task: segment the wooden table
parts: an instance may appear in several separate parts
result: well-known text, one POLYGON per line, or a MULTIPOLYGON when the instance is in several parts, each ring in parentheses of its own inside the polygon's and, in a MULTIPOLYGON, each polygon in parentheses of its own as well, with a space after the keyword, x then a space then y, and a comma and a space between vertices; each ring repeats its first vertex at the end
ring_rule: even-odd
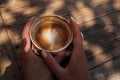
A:
POLYGON ((83 42, 85 52, 88 60, 90 72, 91 72, 92 80, 120 80, 120 0, 4 0, 0 1, 0 80, 21 80, 21 66, 20 62, 21 42, 21 34, 24 26, 30 17, 35 16, 41 16, 49 14, 54 14, 62 16, 68 19, 71 15, 75 17, 77 23, 80 29, 80 31, 82 31, 84 35, 84 44, 83 42))

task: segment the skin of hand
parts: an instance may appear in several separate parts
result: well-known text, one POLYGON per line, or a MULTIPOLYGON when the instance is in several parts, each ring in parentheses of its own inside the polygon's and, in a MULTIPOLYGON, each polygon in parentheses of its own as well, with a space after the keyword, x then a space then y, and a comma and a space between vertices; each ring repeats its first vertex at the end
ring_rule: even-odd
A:
MULTIPOLYGON (((52 73, 45 64, 42 58, 35 55, 36 50, 37 51, 33 45, 30 40, 30 34, 29 36, 30 32, 30 29, 32 24, 35 20, 35 18, 31 18, 26 24, 23 30, 22 35, 22 50, 21 59, 22 63, 23 75, 23 80, 53 80, 53 75, 52 73)), ((61 63, 62 60, 66 57, 65 52, 66 51, 62 51, 56 54, 59 54, 54 57, 54 59, 58 62, 56 63, 61 63)))
MULTIPOLYGON (((50 69, 57 77, 59 80, 90 80, 90 75, 87 62, 86 57, 83 50, 82 39, 82 35, 81 37, 79 29, 78 27, 74 21, 75 20, 71 18, 70 20, 70 24, 72 28, 74 36, 73 41, 73 50, 72 50, 70 59, 66 67, 64 68, 60 66, 56 60, 51 54, 47 52, 43 52, 42 55, 44 58, 44 60, 46 64, 50 69)), ((66 54, 65 52, 64 54, 66 54)), ((57 58, 59 58, 58 56, 57 58)))
POLYGON ((42 58, 39 57, 35 55, 34 51, 32 50, 32 46, 31 46, 32 44, 30 40, 30 35, 29 37, 30 29, 30 28, 32 24, 35 20, 35 18, 33 18, 29 20, 25 26, 22 33, 22 40, 23 38, 22 45, 22 51, 23 49, 22 54, 22 61, 23 75, 23 80, 52 80, 52 74, 49 70, 45 65, 42 59, 42 58))

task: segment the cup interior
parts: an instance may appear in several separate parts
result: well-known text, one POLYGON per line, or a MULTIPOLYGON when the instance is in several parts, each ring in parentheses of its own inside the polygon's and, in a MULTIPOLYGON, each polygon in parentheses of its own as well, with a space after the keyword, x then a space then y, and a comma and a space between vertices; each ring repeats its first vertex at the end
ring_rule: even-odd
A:
POLYGON ((32 25, 31 27, 30 36, 32 42, 35 46, 37 48, 40 50, 42 50, 50 52, 56 52, 60 51, 64 49, 71 43, 73 36, 73 34, 70 26, 68 22, 63 18, 56 16, 43 16, 45 17, 41 17, 37 19, 36 20, 32 25))

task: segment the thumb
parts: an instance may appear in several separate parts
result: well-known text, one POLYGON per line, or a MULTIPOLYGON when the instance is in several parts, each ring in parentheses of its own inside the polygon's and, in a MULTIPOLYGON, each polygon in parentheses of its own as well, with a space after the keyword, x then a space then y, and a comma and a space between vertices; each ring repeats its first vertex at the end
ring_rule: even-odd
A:
POLYGON ((54 58, 51 54, 44 51, 42 51, 41 54, 44 59, 44 60, 46 64, 56 76, 60 76, 59 77, 63 75, 64 68, 61 67, 54 58))
POLYGON ((22 35, 22 39, 23 39, 22 43, 22 47, 25 52, 28 52, 31 47, 31 43, 29 33, 30 35, 30 30, 31 26, 35 20, 35 17, 34 17, 30 19, 26 24, 23 30, 22 35))

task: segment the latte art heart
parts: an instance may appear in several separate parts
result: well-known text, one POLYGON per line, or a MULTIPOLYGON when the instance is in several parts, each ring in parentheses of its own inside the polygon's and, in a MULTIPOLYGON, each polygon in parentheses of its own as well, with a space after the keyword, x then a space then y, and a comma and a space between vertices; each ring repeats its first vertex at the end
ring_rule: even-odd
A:
POLYGON ((58 34, 57 30, 55 29, 51 29, 51 26, 49 29, 43 30, 41 38, 42 36, 43 38, 43 39, 47 41, 50 45, 50 49, 53 50, 55 48, 53 48, 55 44, 56 37, 58 34))

